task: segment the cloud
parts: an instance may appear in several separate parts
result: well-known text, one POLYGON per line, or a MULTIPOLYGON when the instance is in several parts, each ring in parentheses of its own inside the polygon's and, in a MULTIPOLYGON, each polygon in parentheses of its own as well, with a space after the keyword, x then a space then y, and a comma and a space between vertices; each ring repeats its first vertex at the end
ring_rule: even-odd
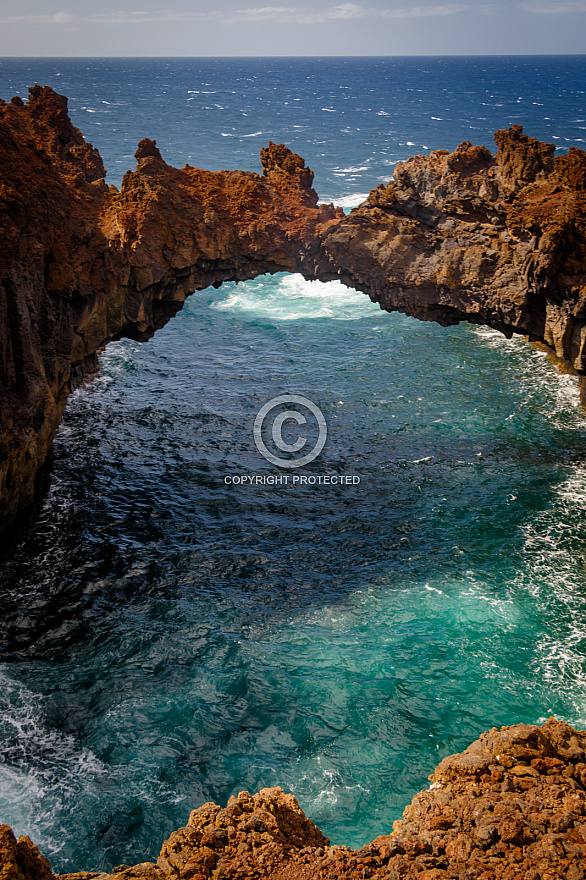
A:
POLYGON ((11 16, 0 18, 2 24, 20 23, 39 24, 68 24, 75 20, 74 16, 61 11, 53 14, 29 15, 11 16))
POLYGON ((364 12, 364 11, 361 7, 351 3, 346 3, 339 6, 333 7, 331 11, 331 18, 342 18, 344 19, 360 17, 364 12))
POLYGON ((271 6, 238 8, 224 11, 192 12, 176 12, 168 11, 152 12, 138 11, 132 12, 100 13, 89 16, 87 20, 99 24, 130 24, 202 21, 206 20, 226 24, 261 22, 268 22, 306 24, 317 24, 340 20, 350 20, 364 18, 411 18, 453 15, 468 9, 468 4, 453 4, 388 8, 382 9, 362 6, 352 3, 343 3, 319 9, 302 6, 271 6))
MULTIPOLYGON (((38 24, 69 24, 76 21, 100 25, 139 25, 151 23, 181 23, 209 21, 227 25, 243 23, 268 22, 303 24, 322 24, 335 21, 346 21, 368 18, 414 18, 455 15, 468 9, 468 4, 452 4, 386 8, 366 7, 349 2, 318 9, 304 6, 271 6, 238 8, 231 10, 224 10, 175 12, 170 10, 163 10, 150 12, 142 10, 107 13, 97 13, 87 16, 75 16, 62 11, 51 14, 31 15, 16 15, 0 18, 0 23, 7 24, 19 23, 38 24)), ((565 0, 560 6, 585 5, 586 0, 565 0)))
POLYGON ((304 7, 268 7, 252 8, 236 10, 226 16, 225 20, 230 22, 271 20, 283 22, 310 23, 323 23, 334 20, 348 20, 362 18, 401 18, 454 15, 468 9, 468 4, 454 4, 389 8, 381 9, 364 7, 351 3, 345 3, 340 5, 328 7, 321 10, 315 10, 304 7))
POLYGON ((230 13, 225 14, 222 18, 226 23, 235 23, 245 21, 271 21, 287 23, 314 24, 323 23, 334 20, 346 20, 360 18, 367 16, 372 13, 362 7, 351 3, 347 3, 336 6, 328 7, 321 10, 316 10, 305 7, 266 7, 237 9, 230 13))
POLYGON ((219 17, 214 13, 204 13, 190 12, 186 13, 166 11, 155 12, 137 11, 128 12, 123 11, 114 13, 99 13, 86 17, 84 20, 99 24, 132 24, 155 23, 190 21, 214 18, 219 17))
POLYGON ((445 5, 421 6, 388 9, 381 12, 382 17, 395 18, 423 17, 432 16, 445 16, 458 14, 469 9, 468 4, 447 4, 445 5))
POLYGON ((560 0, 560 3, 555 0, 551 0, 551 2, 539 3, 527 3, 523 5, 524 10, 537 14, 550 15, 567 14, 586 13, 586 0, 560 0))

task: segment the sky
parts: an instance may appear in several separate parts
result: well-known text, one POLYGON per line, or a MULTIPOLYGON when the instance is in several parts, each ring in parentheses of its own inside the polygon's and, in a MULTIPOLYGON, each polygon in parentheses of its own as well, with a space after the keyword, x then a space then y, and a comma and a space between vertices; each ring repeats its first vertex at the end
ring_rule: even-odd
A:
POLYGON ((253 6, 254 0, 102 0, 56 0, 57 5, 49 0, 0 0, 0 56, 283 56, 550 54, 586 54, 586 0, 513 0, 492 3, 479 0, 409 4, 400 0, 365 0, 365 4, 349 2, 337 4, 323 0, 292 5, 253 6))

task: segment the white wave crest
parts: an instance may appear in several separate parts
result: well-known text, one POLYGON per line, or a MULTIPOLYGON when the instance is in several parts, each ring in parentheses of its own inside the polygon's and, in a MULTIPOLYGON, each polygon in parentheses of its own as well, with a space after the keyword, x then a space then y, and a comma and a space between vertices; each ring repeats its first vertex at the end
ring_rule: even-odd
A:
POLYGON ((17 837, 22 834, 30 836, 44 852, 51 855, 60 851, 65 843, 64 837, 60 832, 60 815, 68 802, 96 776, 103 774, 105 767, 90 750, 77 746, 73 737, 50 728, 44 723, 37 695, 12 678, 5 668, 0 667, 0 733, 3 743, 2 759, 0 763, 0 813, 3 821, 11 825, 17 837))
POLYGON ((329 318, 335 320, 357 320, 379 312, 378 307, 363 294, 348 288, 337 281, 325 282, 305 280, 300 274, 282 276, 277 281, 266 278, 240 284, 234 287, 227 297, 213 304, 212 308, 227 312, 252 313, 256 318, 261 317, 271 320, 284 321, 306 320, 329 318))

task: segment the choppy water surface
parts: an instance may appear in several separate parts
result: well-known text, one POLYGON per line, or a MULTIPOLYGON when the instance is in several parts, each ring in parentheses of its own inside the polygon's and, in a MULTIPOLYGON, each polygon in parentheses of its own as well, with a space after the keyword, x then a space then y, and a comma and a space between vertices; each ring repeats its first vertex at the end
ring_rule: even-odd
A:
MULTIPOLYGON (((205 800, 223 802, 235 791, 279 784, 295 793, 305 810, 333 840, 358 846, 388 829, 443 755, 459 750, 490 725, 542 720, 552 713, 580 726, 586 724, 585 427, 574 378, 559 374, 542 352, 524 341, 466 325, 448 329, 382 313, 361 294, 293 276, 276 276, 196 294, 174 320, 147 344, 112 343, 101 358, 101 378, 72 397, 56 441, 55 476, 42 517, 14 560, 1 572, 0 818, 38 842, 58 870, 104 867, 155 857, 163 838, 205 800), (303 473, 360 476, 359 486, 226 486, 226 475, 275 473, 253 445, 252 426, 262 404, 282 393, 303 394, 321 407, 329 429, 325 450, 303 473)), ((34 80, 62 79, 84 132, 95 116, 90 138, 110 156, 158 128, 163 79, 168 76, 166 129, 177 132, 171 161, 244 168, 248 141, 286 140, 320 170, 330 197, 348 205, 377 182, 388 159, 433 146, 453 147, 481 113, 491 129, 520 120, 542 137, 543 115, 573 144, 584 129, 583 96, 567 73, 578 60, 526 61, 469 60, 467 85, 445 96, 451 126, 435 128, 422 115, 455 59, 420 93, 423 61, 349 61, 352 77, 342 78, 345 62, 286 62, 262 117, 253 82, 265 81, 251 60, 207 63, 196 70, 185 62, 127 62, 0 62, 5 97, 34 80), (283 128, 270 131, 271 109, 283 113, 283 128), (390 103, 391 85, 402 97, 401 114, 390 103), (134 100, 149 84, 156 101, 134 100), (496 96, 488 111, 480 108, 487 89, 496 96), (221 97, 201 96, 219 84, 223 70, 221 97), (333 125, 356 132, 336 140, 333 125), (538 70, 530 96, 525 86, 532 69, 538 70), (290 138, 294 117, 306 132, 290 138), (311 152, 321 137, 325 142, 317 162, 311 152), (292 117, 285 109, 288 100, 301 105, 292 117), (519 95, 525 116, 512 116, 519 95), (529 98, 545 107, 527 111, 529 98), (367 134, 357 133, 359 112, 367 134)))

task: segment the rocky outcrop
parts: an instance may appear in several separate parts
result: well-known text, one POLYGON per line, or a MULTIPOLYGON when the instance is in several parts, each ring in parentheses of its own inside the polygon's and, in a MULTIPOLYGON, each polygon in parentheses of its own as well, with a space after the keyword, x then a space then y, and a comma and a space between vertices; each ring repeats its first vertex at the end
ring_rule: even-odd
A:
MULTIPOLYGON (((551 718, 541 726, 520 724, 485 733, 464 752, 442 760, 431 778, 432 786, 415 797, 390 832, 357 851, 331 844, 303 813, 294 797, 278 788, 265 789, 254 795, 244 792, 230 799, 225 808, 209 803, 191 812, 187 826, 177 831, 164 843, 157 862, 117 866, 112 873, 84 872, 60 876, 62 880, 254 880, 413 880, 584 880, 586 861, 586 731, 577 731, 565 723, 551 718)), ((0 828, 0 877, 9 880, 51 880, 47 863, 26 837, 16 843, 9 828, 0 828)))
POLYGON ((586 153, 572 148, 568 154, 554 160, 554 147, 523 135, 520 125, 494 135, 499 150, 494 157, 486 148, 464 143, 453 153, 441 150, 397 164, 392 182, 378 187, 344 222, 325 232, 324 247, 346 283, 365 291, 387 311, 398 310, 418 318, 448 325, 464 320, 491 326, 506 334, 521 333, 546 344, 577 373, 586 372, 586 153))
POLYGON ((126 173, 120 191, 107 185, 101 157, 69 121, 66 98, 35 85, 26 106, 19 97, 0 105, 0 555, 25 526, 45 488, 53 441, 69 392, 97 370, 97 354, 110 341, 124 336, 146 340, 181 308, 186 296, 205 287, 276 271, 299 272, 309 279, 338 279, 366 293, 383 308, 448 325, 463 320, 487 324, 507 334, 518 332, 545 343, 571 369, 586 376, 586 154, 576 149, 556 159, 553 146, 526 137, 518 125, 496 134, 497 153, 464 142, 453 154, 442 150, 398 164, 392 181, 373 190, 366 201, 346 218, 342 210, 319 205, 305 161, 282 145, 271 144, 261 152, 263 175, 236 171, 209 172, 187 166, 180 170, 166 164, 152 140, 138 144, 136 171, 126 173))
POLYGON ((0 880, 51 880, 55 880, 49 861, 39 853, 38 849, 28 837, 22 837, 17 841, 10 827, 6 825, 0 825, 0 880))

